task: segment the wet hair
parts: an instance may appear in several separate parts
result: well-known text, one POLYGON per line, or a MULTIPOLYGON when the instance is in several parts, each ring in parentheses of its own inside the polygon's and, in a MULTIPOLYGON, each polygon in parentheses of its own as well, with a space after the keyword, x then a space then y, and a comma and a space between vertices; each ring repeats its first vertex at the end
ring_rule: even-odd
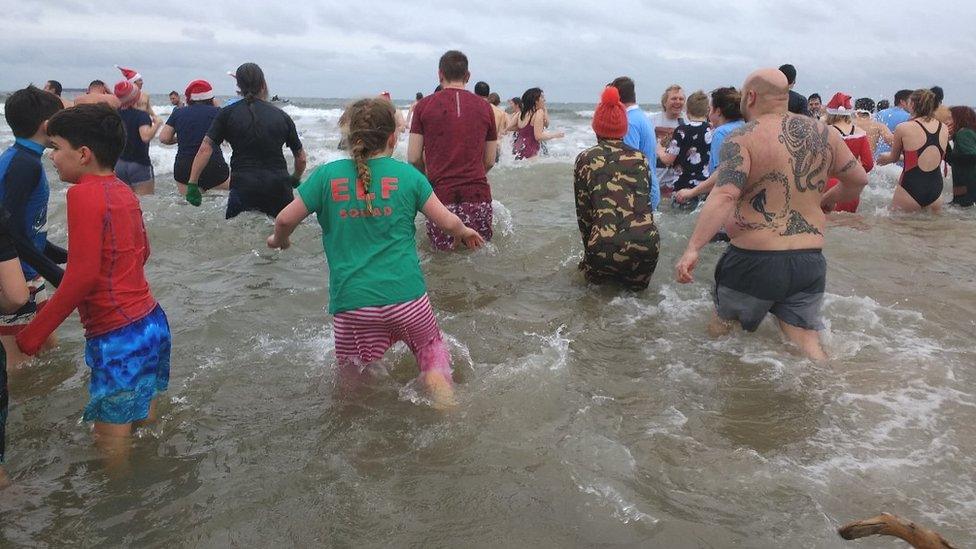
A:
POLYGON ((676 84, 672 84, 667 88, 665 90, 661 97, 661 103, 662 107, 665 107, 669 96, 672 92, 677 91, 681 91, 684 89, 680 85, 676 84))
POLYGON ((621 102, 625 104, 630 103, 636 103, 635 83, 630 77, 622 76, 614 79, 610 84, 610 86, 614 87, 618 90, 621 102))
POLYGON ((54 95, 61 96, 63 89, 62 85, 59 81, 53 80, 47 80, 47 84, 51 91, 54 95))
POLYGON ((686 109, 689 116, 693 116, 697 118, 702 118, 708 116, 709 106, 709 98, 703 90, 698 90, 690 95, 687 99, 686 104, 686 109))
POLYGON ((367 210, 372 214, 372 201, 370 193, 371 176, 367 161, 372 155, 385 150, 389 137, 396 131, 396 122, 394 108, 390 101, 380 98, 370 98, 356 101, 347 108, 344 114, 348 122, 348 129, 347 140, 350 154, 356 165, 358 178, 362 183, 366 201, 367 210))
POLYGON ((126 136, 122 119, 116 110, 104 104, 86 104, 63 110, 52 116, 48 122, 47 130, 48 136, 64 138, 73 148, 88 147, 92 152, 99 165, 103 168, 113 168, 125 146, 126 136))
POLYGON ((522 109, 522 105, 523 105, 521 98, 517 97, 512 97, 509 101, 513 102, 521 112, 522 109))
POLYGON ((797 74, 796 68, 791 64, 784 64, 779 67, 780 72, 782 72, 786 77, 788 81, 788 84, 793 85, 795 82, 797 74))
POLYGON ((475 84, 474 88, 474 92, 477 96, 485 98, 489 96, 490 90, 489 84, 483 81, 480 81, 475 84))
POLYGON ((890 108, 890 103, 887 99, 883 99, 878 101, 878 103, 876 107, 878 111, 884 110, 890 108))
POLYGON ((92 92, 91 91, 93 87, 100 87, 107 91, 108 90, 107 86, 104 81, 95 79, 97 80, 95 80, 91 81, 87 89, 90 94, 92 92))
POLYGON ((914 116, 920 118, 928 118, 932 117, 937 107, 937 97, 935 93, 928 89, 918 89, 911 93, 910 100, 913 106, 912 108, 914 116))
POLYGON ((6 99, 4 115, 15 137, 29 138, 35 134, 41 126, 43 122, 59 111, 63 109, 63 103, 56 95, 42 90, 32 85, 14 92, 6 99))
POLYGON ((935 96, 936 100, 936 107, 938 108, 942 103, 944 99, 944 90, 939 86, 934 86, 929 89, 931 90, 935 96))
POLYGON ((526 90, 521 97, 521 119, 525 119, 527 115, 531 116, 535 112, 536 106, 543 92, 542 88, 534 87, 526 90))
POLYGON ((893 101, 896 106, 900 103, 909 99, 912 94, 912 90, 902 89, 895 93, 893 101))
POLYGON ((711 106, 719 110, 724 118, 728 121, 737 121, 743 118, 741 111, 741 94, 735 87, 721 87, 711 91, 711 106))
POLYGON ((808 102, 813 100, 816 99, 816 100, 821 102, 822 104, 822 98, 820 94, 818 93, 812 93, 808 98, 808 102))
POLYGON ((856 110, 862 110, 867 111, 873 113, 875 112, 875 103, 873 99, 865 97, 856 100, 854 105, 856 110))
POLYGON ((499 94, 493 92, 489 94, 488 98, 488 102, 493 105, 495 106, 499 106, 501 101, 500 98, 499 94))
POLYGON ((952 116, 954 131, 965 128, 976 131, 976 112, 973 108, 966 106, 954 106, 949 109, 952 116))
POLYGON ((415 99, 418 101, 422 99, 423 99, 424 96, 422 92, 417 92, 415 96, 415 99))
POLYGON ((236 76, 237 84, 244 101, 249 104, 253 103, 255 99, 259 99, 267 90, 267 85, 263 71, 256 63, 248 62, 239 66, 236 71, 236 76))
POLYGON ((828 114, 825 121, 826 125, 833 125, 837 123, 842 121, 851 122, 852 118, 851 115, 846 115, 828 114))
POLYGON ((462 52, 455 50, 449 50, 440 57, 438 68, 448 82, 455 82, 464 80, 468 72, 468 58, 462 52))

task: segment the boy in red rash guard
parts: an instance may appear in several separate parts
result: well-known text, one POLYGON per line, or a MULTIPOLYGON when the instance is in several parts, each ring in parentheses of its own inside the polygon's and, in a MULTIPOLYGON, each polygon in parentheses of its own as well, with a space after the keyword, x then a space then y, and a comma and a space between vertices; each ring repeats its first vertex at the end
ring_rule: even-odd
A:
POLYGON ((86 362, 91 369, 90 400, 84 411, 84 421, 94 421, 95 441, 112 464, 126 465, 130 434, 135 423, 153 419, 156 396, 168 387, 171 338, 166 316, 152 295, 143 270, 150 251, 138 198, 129 187, 114 176, 113 167, 125 144, 123 122, 116 111, 103 105, 83 105, 60 112, 48 121, 47 130, 53 149, 52 160, 62 180, 74 185, 67 191, 67 204, 69 260, 61 286, 45 307, 27 327, 17 335, 17 343, 25 354, 34 355, 48 336, 77 308, 86 336, 86 362))

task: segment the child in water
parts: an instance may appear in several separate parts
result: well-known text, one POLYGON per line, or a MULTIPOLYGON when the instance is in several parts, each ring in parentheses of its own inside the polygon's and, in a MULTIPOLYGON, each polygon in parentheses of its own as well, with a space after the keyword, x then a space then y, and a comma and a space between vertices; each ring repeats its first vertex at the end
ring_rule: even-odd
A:
POLYGON ((314 212, 322 229, 322 240, 330 271, 330 293, 329 312, 333 315, 336 359, 341 368, 363 367, 378 360, 396 341, 404 341, 416 357, 422 382, 438 409, 454 405, 450 358, 429 302, 416 248, 415 219, 418 212, 470 248, 480 248, 485 242, 478 232, 465 226, 457 216, 449 211, 434 194, 427 178, 412 166, 391 157, 397 143, 395 110, 389 101, 376 98, 360 100, 350 105, 344 116, 348 124, 348 142, 351 159, 338 160, 317 168, 298 189, 299 196, 276 217, 274 233, 266 240, 270 248, 288 249, 289 237, 302 220, 314 212))
POLYGON ((126 142, 124 124, 117 111, 105 105, 82 105, 59 112, 48 121, 47 130, 53 149, 51 158, 62 180, 71 184, 66 196, 69 262, 59 289, 34 319, 15 339, 24 354, 34 355, 52 332, 77 308, 85 331, 86 342, 85 359, 91 369, 90 400, 85 408, 83 420, 94 421, 95 441, 111 469, 127 465, 132 427, 155 417, 155 398, 168 387, 171 343, 170 331, 165 314, 151 293, 143 271, 150 252, 139 201, 129 186, 117 178, 113 170, 126 142))

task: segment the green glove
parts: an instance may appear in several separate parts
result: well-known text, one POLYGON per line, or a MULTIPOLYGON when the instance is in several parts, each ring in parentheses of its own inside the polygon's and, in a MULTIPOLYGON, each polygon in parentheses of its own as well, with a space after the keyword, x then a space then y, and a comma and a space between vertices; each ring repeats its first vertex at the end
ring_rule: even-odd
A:
POLYGON ((194 206, 200 207, 202 201, 202 196, 199 188, 197 183, 188 183, 187 186, 186 198, 187 202, 194 206))

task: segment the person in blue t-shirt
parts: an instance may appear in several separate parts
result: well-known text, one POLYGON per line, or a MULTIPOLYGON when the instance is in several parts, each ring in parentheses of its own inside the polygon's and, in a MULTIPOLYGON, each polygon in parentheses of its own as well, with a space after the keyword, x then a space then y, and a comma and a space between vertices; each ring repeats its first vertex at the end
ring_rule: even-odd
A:
MULTIPOLYGON (((194 158, 209 129, 220 110, 215 104, 213 89, 209 82, 202 80, 195 80, 186 87, 186 106, 174 110, 160 132, 160 142, 167 145, 177 144, 178 148, 174 165, 174 177, 181 195, 185 195, 194 158)), ((214 147, 208 163, 201 173, 198 183, 200 189, 204 191, 215 189, 225 190, 229 189, 230 170, 219 147, 214 147)))
POLYGON ((124 149, 115 166, 115 173, 117 177, 131 187, 134 193, 138 195, 154 194, 154 172, 149 153, 149 144, 156 135, 161 125, 161 120, 157 117, 152 117, 145 111, 138 108, 137 103, 141 96, 141 90, 126 79, 115 84, 114 92, 122 104, 119 113, 125 126, 126 140, 124 149))
MULTIPOLYGON (((892 133, 898 125, 909 120, 911 116, 907 109, 909 100, 912 90, 899 90, 894 97, 894 106, 881 110, 875 114, 875 119, 885 124, 892 133)), ((880 141, 875 151, 875 158, 882 154, 891 151, 890 145, 884 141, 880 141)))
MULTIPOLYGON (((11 314, 0 315, 0 340, 7 351, 7 363, 10 368, 26 360, 15 343, 14 336, 33 319, 39 305, 47 299, 45 282, 39 270, 47 277, 60 271, 55 263, 62 264, 67 261, 67 252, 47 241, 47 218, 50 189, 41 161, 41 156, 48 141, 44 122, 63 107, 58 97, 32 86, 12 93, 5 103, 5 118, 15 137, 15 143, 0 156, 0 223, 15 242, 42 259, 43 266, 35 268, 22 261, 22 270, 30 291, 30 298, 24 306, 11 314)), ((60 283, 60 275, 51 282, 60 283)), ((21 257, 31 255, 20 252, 21 257)))
POLYGON ((722 87, 711 91, 711 109, 709 115, 709 120, 713 128, 710 148, 709 167, 708 173, 712 174, 706 181, 691 189, 682 189, 675 194, 674 200, 680 203, 685 203, 696 197, 710 192, 715 182, 714 174, 716 174, 720 159, 720 153, 723 143, 731 133, 745 125, 740 109, 741 93, 733 87, 722 87))
MULTIPOLYGON (((623 139, 624 144, 644 153, 650 163, 657 158, 656 153, 657 140, 649 119, 637 104, 634 81, 630 77, 623 76, 615 79, 610 85, 614 87, 619 91, 621 101, 626 108, 628 123, 628 130, 623 139)), ((654 165, 649 165, 649 171, 650 205, 652 210, 656 210, 660 202, 660 189, 656 171, 654 165)))

